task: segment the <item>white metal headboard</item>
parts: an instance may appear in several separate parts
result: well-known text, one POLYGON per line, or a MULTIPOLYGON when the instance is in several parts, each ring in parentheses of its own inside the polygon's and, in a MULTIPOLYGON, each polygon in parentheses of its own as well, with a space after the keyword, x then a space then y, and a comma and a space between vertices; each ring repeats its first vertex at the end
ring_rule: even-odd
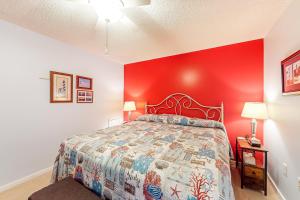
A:
POLYGON ((181 115, 183 109, 184 110, 196 110, 200 112, 206 120, 207 119, 213 119, 222 122, 224 121, 224 108, 223 101, 220 106, 206 106, 201 104, 188 95, 181 93, 174 93, 165 98, 164 100, 157 104, 153 105, 145 105, 145 113, 148 114, 159 114, 159 111, 163 110, 168 111, 173 111, 175 112, 171 114, 181 115))

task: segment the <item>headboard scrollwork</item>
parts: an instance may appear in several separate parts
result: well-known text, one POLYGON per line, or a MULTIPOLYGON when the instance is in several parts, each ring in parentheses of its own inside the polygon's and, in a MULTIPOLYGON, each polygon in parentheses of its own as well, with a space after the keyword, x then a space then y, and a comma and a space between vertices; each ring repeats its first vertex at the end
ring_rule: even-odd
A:
POLYGON ((201 118, 214 120, 222 122, 224 121, 224 108, 223 101, 220 106, 206 106, 201 104, 194 99, 188 95, 181 93, 174 93, 165 98, 164 100, 157 104, 151 105, 146 105, 145 108, 145 113, 148 114, 160 114, 164 113, 164 111, 169 114, 172 114, 181 115, 183 110, 187 110, 185 111, 192 110, 199 111, 199 113, 202 117, 201 118))

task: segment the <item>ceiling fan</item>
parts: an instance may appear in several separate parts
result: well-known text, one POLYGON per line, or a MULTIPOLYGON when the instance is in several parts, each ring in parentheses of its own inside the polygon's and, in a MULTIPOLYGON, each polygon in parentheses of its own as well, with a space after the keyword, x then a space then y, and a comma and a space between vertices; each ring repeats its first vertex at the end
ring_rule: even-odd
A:
POLYGON ((79 3, 89 4, 93 7, 96 12, 98 16, 98 20, 102 18, 103 19, 104 19, 106 24, 105 29, 106 34, 105 47, 105 54, 109 54, 108 43, 108 33, 109 23, 112 23, 118 21, 124 14, 122 11, 127 8, 133 7, 150 5, 151 4, 151 0, 67 0, 72 2, 79 3))
MULTIPOLYGON (((151 0, 117 0, 120 1, 123 5, 125 7, 140 6, 147 5, 151 4, 151 0)), ((68 1, 83 3, 89 3, 93 0, 70 0, 68 1)), ((102 0, 94 0, 97 1, 104 1, 102 0)), ((113 0, 109 0, 111 1, 113 0)))

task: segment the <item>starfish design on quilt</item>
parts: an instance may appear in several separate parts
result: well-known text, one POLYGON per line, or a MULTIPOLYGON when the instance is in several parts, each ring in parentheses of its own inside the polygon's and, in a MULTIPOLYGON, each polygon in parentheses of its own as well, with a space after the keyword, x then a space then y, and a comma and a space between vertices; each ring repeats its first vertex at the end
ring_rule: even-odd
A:
POLYGON ((172 191, 171 197, 172 196, 176 195, 179 200, 179 196, 178 193, 182 192, 178 190, 177 189, 177 183, 176 186, 174 188, 170 187, 170 188, 172 191))

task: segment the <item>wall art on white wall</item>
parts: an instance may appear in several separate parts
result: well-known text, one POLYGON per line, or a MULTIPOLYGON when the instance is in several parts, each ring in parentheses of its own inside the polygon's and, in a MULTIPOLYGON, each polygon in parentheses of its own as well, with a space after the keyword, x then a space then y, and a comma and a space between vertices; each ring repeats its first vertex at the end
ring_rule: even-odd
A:
POLYGON ((74 75, 65 73, 50 71, 50 102, 53 103, 72 103, 73 101, 73 76, 74 75))
POLYGON ((76 88, 79 89, 85 89, 92 90, 93 88, 93 79, 91 78, 80 76, 76 76, 76 88))
POLYGON ((93 103, 93 91, 83 90, 77 90, 77 103, 93 103))
POLYGON ((298 51, 287 58, 281 62, 282 72, 282 91, 284 95, 296 94, 300 94, 300 50, 298 51))

